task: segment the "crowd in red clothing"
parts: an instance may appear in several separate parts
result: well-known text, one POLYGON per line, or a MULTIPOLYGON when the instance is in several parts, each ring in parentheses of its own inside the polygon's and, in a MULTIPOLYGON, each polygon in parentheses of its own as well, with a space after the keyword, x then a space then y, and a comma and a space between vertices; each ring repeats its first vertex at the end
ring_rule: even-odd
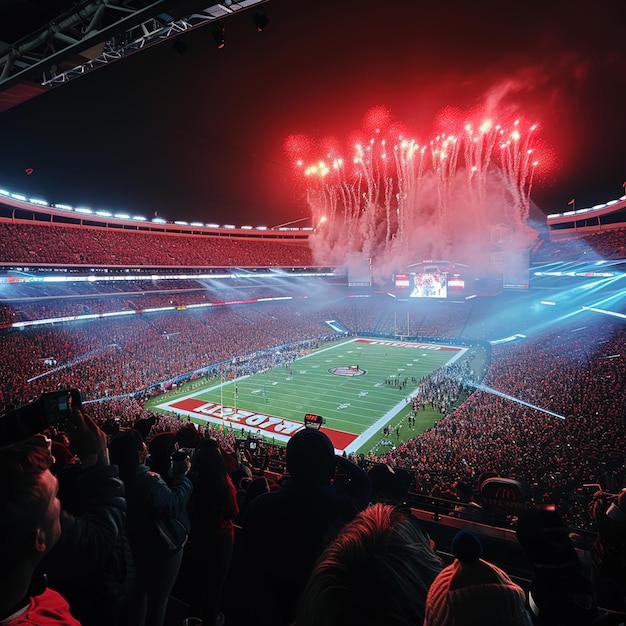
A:
MULTIPOLYGON (((387 298, 317 297, 313 290, 308 299, 213 307, 155 314, 145 313, 89 321, 0 330, 0 404, 23 404, 47 390, 77 387, 83 392, 87 408, 111 439, 132 429, 144 430, 152 447, 159 434, 176 435, 177 443, 186 448, 184 434, 193 433, 192 449, 198 440, 208 439, 207 458, 224 456, 230 501, 237 492, 238 502, 229 502, 229 515, 218 523, 217 544, 205 543, 193 531, 186 553, 202 554, 202 562, 193 561, 194 574, 210 561, 214 572, 217 553, 222 562, 218 580, 204 579, 202 591, 190 594, 195 615, 207 614, 206 623, 218 623, 219 596, 209 605, 196 602, 225 583, 234 544, 233 521, 244 521, 253 472, 266 472, 259 492, 279 491, 286 460, 283 449, 259 441, 256 458, 238 448, 237 431, 223 427, 192 427, 175 415, 156 415, 143 408, 141 390, 188 372, 201 372, 201 380, 219 376, 218 365, 227 361, 235 376, 276 364, 274 347, 287 345, 279 358, 291 360, 330 337, 327 320, 334 320, 350 332, 394 337, 411 336, 468 341, 500 338, 516 332, 523 325, 540 328, 541 311, 534 320, 529 309, 500 310, 492 303, 474 301, 454 306, 438 302, 394 304, 387 298)), ((454 486, 462 485, 479 494, 479 481, 487 472, 519 481, 536 503, 554 503, 571 528, 593 528, 586 502, 576 497, 583 484, 596 484, 606 491, 617 493, 625 483, 626 401, 626 328, 612 318, 598 319, 588 312, 510 343, 494 345, 485 379, 474 380, 465 363, 442 369, 419 383, 421 401, 438 409, 442 416, 433 428, 380 456, 363 459, 409 470, 415 477, 413 489, 429 496, 449 494, 454 499, 454 486), (470 396, 457 408, 452 408, 464 387, 470 396)), ((311 264, 310 252, 302 243, 149 233, 4 222, 0 226, 0 262, 79 264, 84 263, 124 266, 295 266, 311 264)), ((290 289, 244 284, 242 289, 224 291, 190 280, 66 284, 55 291, 43 293, 38 285, 20 285, 27 300, 0 307, 0 325, 55 317, 229 301, 281 295, 290 289)), ((585 241, 552 244, 537 248, 536 258, 589 258, 585 241)), ((624 258, 624 230, 589 237, 597 252, 608 258, 624 258)), ((253 542, 268 547, 274 557, 279 542, 253 542)), ((206 525, 214 512, 198 523, 206 540, 206 525)), ((289 553, 303 541, 286 542, 289 553)), ((200 485, 198 464, 194 489, 200 485)), ((288 567, 271 578, 277 580, 288 567)))
MULTIPOLYGON (((396 336, 408 335, 446 339, 481 340, 509 335, 530 318, 527 308, 495 315, 492 304, 477 300, 454 306, 443 303, 394 303, 384 298, 352 299, 325 299, 312 293, 310 300, 214 307, 190 311, 136 315, 0 333, 0 348, 5 357, 0 365, 0 404, 20 404, 38 396, 44 390, 78 386, 87 400, 131 395, 161 381, 282 344, 324 336, 330 331, 324 320, 335 319, 351 332, 396 336)), ((492 469, 534 487, 535 496, 569 494, 583 482, 600 482, 610 489, 620 485, 624 464, 617 442, 623 442, 624 426, 618 411, 624 404, 623 330, 608 324, 585 333, 557 332, 494 348, 492 364, 484 383, 527 404, 521 404, 486 391, 476 390, 463 405, 422 436, 399 446, 381 460, 415 470, 423 490, 449 485, 460 478, 472 484, 483 471, 492 469), (566 417, 562 419, 528 406, 537 406, 566 417), (605 358, 593 353, 599 347, 605 358), (598 332, 608 334, 599 341, 598 332)), ((310 262, 310 250, 300 243, 154 233, 1 222, 0 260, 65 264, 89 261, 93 264, 206 266, 251 265, 296 265, 310 262)), ((192 280, 73 284, 59 286, 58 298, 26 300, 0 308, 0 323, 165 306, 178 306, 283 294, 284 288, 250 286, 225 292, 192 280)), ((596 250, 603 241, 618 256, 623 248, 624 230, 593 235, 596 250)), ((566 248, 580 256, 582 241, 558 242, 539 249, 557 256, 566 248)), ((34 297, 42 296, 36 284, 29 287, 34 297)), ((130 399, 130 412, 140 411, 140 406, 130 399)))
POLYGON ((265 303, 256 307, 220 307, 200 312, 147 314, 47 327, 37 327, 0 334, 0 349, 5 357, 0 366, 0 402, 16 404, 31 400, 46 390, 70 387, 79 387, 87 399, 107 397, 136 392, 156 383, 230 359, 289 342, 329 334, 329 328, 318 315, 304 315, 301 302, 275 304, 265 303), (275 323, 278 319, 288 321, 284 325, 275 323))
MULTIPOLYGON (((586 333, 575 332, 581 317, 575 326, 493 348, 492 363, 483 384, 498 391, 499 395, 477 389, 459 409, 439 421, 432 430, 399 446, 379 460, 415 470, 422 490, 449 485, 460 479, 475 485, 482 472, 492 470, 530 486, 538 499, 546 493, 566 506, 572 493, 583 483, 600 483, 609 490, 622 485, 624 461, 620 448, 625 436, 622 408, 626 403, 626 369, 621 349, 626 338, 626 330, 609 322, 586 333)), ((44 390, 78 386, 86 399, 111 398, 145 389, 153 383, 281 344, 328 334, 328 311, 314 308, 306 300, 284 303, 220 307, 201 313, 180 312, 137 316, 7 332, 0 336, 0 348, 5 356, 0 367, 1 403, 19 404, 37 397, 44 390)), ((346 326, 355 310, 352 302, 344 308, 346 326)), ((128 400, 133 419, 140 408, 133 400, 128 400)), ((93 404, 95 413, 113 404, 93 404)), ((447 319, 443 318, 440 334, 445 334, 447 319)), ((360 323, 368 318, 363 310, 360 323)))
POLYGON ((68 265, 83 264, 133 267, 140 266, 210 267, 307 266, 312 265, 312 256, 306 242, 268 240, 259 238, 227 237, 136 231, 74 226, 66 226, 23 222, 17 223, 0 221, 0 263, 31 263, 68 265))
POLYGON ((575 506, 575 493, 584 483, 598 484, 608 491, 619 491, 625 479, 624 444, 626 440, 626 426, 623 409, 626 402, 626 356, 622 352, 626 339, 626 329, 620 325, 609 324, 584 335, 576 332, 575 328, 562 329, 517 343, 494 347, 491 366, 484 381, 485 387, 474 392, 465 403, 422 435, 399 446, 379 460, 415 471, 421 490, 427 492, 435 488, 446 490, 459 479, 477 489, 480 476, 487 471, 496 471, 500 476, 516 479, 530 488, 537 503, 545 499, 558 505, 576 526, 588 524, 588 517, 575 506))

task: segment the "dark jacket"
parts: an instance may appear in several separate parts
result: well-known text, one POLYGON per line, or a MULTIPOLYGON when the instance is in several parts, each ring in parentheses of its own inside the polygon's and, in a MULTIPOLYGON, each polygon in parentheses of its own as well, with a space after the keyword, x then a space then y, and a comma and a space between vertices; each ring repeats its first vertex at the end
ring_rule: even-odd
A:
POLYGON ((359 511, 366 507, 370 496, 371 482, 366 472, 344 459, 337 457, 338 469, 344 479, 341 483, 316 485, 294 479, 286 481, 278 491, 260 495, 251 503, 243 522, 242 531, 242 560, 245 571, 254 573, 247 606, 251 613, 246 617, 259 625, 270 624, 277 626, 291 624, 294 618, 297 602, 318 557, 329 542, 347 522, 351 521, 359 511))
POLYGON ((139 465, 133 480, 127 487, 128 515, 126 529, 137 564, 159 560, 164 556, 162 540, 156 529, 156 523, 176 521, 180 522, 188 534, 190 526, 187 510, 187 505, 192 492, 192 483, 186 475, 174 476, 168 484, 158 473, 151 471, 146 465, 139 465))
POLYGON ((82 623, 93 625, 115 624, 124 609, 134 577, 134 565, 124 527, 126 512, 124 485, 118 476, 117 466, 97 465, 82 470, 80 463, 66 467, 59 476, 59 497, 62 503, 61 522, 62 533, 59 541, 40 563, 38 572, 47 574, 49 586, 58 591, 68 600, 72 612, 82 623))

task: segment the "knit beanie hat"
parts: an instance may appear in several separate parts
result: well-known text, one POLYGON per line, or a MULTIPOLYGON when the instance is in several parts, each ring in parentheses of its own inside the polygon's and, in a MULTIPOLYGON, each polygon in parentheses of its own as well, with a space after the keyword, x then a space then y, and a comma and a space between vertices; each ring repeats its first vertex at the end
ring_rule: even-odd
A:
POLYGON ((525 592, 514 583, 504 571, 480 558, 482 554, 482 547, 478 537, 467 531, 460 531, 453 539, 452 550, 456 558, 452 564, 442 570, 429 589, 426 601, 424 626, 532 626, 532 619, 526 607, 525 592))

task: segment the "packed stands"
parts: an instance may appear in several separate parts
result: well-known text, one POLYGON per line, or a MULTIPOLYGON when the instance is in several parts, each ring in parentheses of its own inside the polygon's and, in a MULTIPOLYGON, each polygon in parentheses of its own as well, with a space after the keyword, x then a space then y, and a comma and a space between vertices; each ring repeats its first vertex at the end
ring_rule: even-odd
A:
POLYGON ((268 241, 260 238, 224 237, 136 231, 29 223, 17 223, 2 221, 0 225, 0 263, 27 263, 71 265, 141 266, 210 267, 273 267, 312 266, 311 252, 306 245, 300 242, 268 241))
POLYGON ((601 260, 617 260, 626 259, 626 228, 617 228, 574 238, 555 241, 543 240, 531 255, 531 263, 536 264, 547 263, 596 261, 601 260))
MULTIPOLYGON (((17 405, 35 399, 42 391, 75 387, 81 390, 91 413, 110 436, 145 419, 152 423, 151 434, 179 431, 188 424, 175 416, 150 414, 143 406, 144 394, 155 385, 178 374, 202 371, 198 386, 219 376, 217 366, 228 362, 234 376, 275 365, 273 347, 288 345, 279 357, 288 361, 334 337, 326 321, 335 320, 351 334, 391 337, 406 336, 464 342, 492 342, 486 376, 475 388, 462 388, 457 377, 438 372, 421 384, 422 402, 440 411, 441 419, 427 432, 398 443, 388 452, 357 455, 352 459, 364 470, 382 464, 411 474, 411 495, 426 501, 450 500, 443 510, 459 528, 465 523, 496 524, 493 517, 483 517, 480 510, 481 480, 487 475, 518 481, 534 505, 552 507, 579 537, 598 530, 590 509, 589 485, 597 485, 606 493, 620 493, 626 477, 624 406, 626 402, 626 329, 618 317, 597 318, 590 311, 565 320, 537 309, 515 294, 458 302, 400 302, 371 290, 357 298, 344 286, 293 280, 270 285, 249 281, 216 283, 185 278, 181 280, 135 280, 115 282, 63 283, 54 286, 31 283, 18 284, 0 307, 0 405, 17 405), (126 311, 131 315, 15 328, 15 322, 126 311), (499 340, 515 335, 522 323, 536 332, 504 344, 499 340), (176 309, 158 313, 145 310, 169 306, 176 309), (285 297, 279 301, 258 301, 270 297, 285 297), (215 305, 187 310, 192 304, 215 305), (520 306, 503 306, 517 299, 520 306)), ((310 252, 298 243, 230 239, 40 225, 1 223, 0 252, 2 262, 54 264, 90 264, 107 266, 260 267, 310 265, 310 252)), ((279 490, 287 469, 284 448, 259 440, 252 453, 241 434, 231 429, 204 427, 197 428, 198 436, 216 439, 224 451, 237 451, 248 477, 265 477, 269 489, 279 490)), ((538 248, 543 262, 580 259, 583 249, 561 243, 538 248)), ((602 240, 622 259, 624 230, 602 240)), ((497 520, 510 535, 516 522, 514 515, 497 520)), ((236 484, 240 503, 244 501, 249 481, 236 484)))

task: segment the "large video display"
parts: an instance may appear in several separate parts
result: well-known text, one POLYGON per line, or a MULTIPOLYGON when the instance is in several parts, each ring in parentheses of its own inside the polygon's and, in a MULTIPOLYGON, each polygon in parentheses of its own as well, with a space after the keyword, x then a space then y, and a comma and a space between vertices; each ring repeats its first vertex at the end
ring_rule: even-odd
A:
POLYGON ((447 273, 443 272, 439 273, 410 273, 410 298, 447 298, 447 273))

